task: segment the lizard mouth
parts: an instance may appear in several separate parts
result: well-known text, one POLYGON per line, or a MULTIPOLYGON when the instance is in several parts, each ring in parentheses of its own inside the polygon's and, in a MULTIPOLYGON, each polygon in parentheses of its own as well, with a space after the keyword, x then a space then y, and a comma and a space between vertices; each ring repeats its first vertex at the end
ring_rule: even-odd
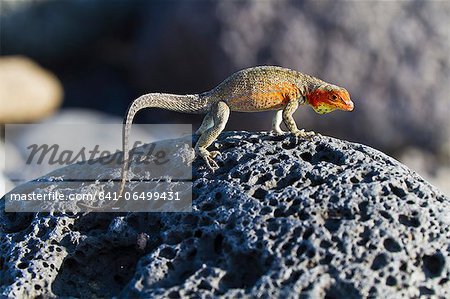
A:
POLYGON ((345 105, 343 110, 348 111, 353 111, 354 109, 354 103, 352 101, 348 101, 350 102, 346 103, 346 105, 345 105))

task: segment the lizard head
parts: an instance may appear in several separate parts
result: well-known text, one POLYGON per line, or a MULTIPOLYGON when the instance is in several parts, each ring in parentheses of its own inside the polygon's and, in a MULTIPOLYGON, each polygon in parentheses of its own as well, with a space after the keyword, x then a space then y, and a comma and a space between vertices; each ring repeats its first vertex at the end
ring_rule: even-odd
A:
POLYGON ((306 96, 308 102, 317 113, 322 114, 328 113, 333 111, 337 109, 345 111, 351 111, 354 109, 354 105, 347 90, 331 84, 325 84, 327 85, 322 85, 311 92, 306 96))

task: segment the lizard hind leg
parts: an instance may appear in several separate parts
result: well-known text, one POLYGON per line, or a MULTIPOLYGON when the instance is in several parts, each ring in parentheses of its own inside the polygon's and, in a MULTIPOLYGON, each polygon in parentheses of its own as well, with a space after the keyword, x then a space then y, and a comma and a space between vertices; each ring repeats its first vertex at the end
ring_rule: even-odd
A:
POLYGON ((210 152, 207 149, 216 139, 224 129, 229 117, 230 109, 225 102, 218 102, 213 106, 208 114, 212 118, 213 122, 213 126, 205 130, 201 135, 195 146, 195 150, 198 155, 203 158, 206 164, 211 171, 214 171, 220 167, 217 164, 214 160, 214 156, 215 157, 221 153, 216 151, 210 152))
POLYGON ((201 135, 207 131, 207 130, 213 126, 214 123, 212 118, 211 111, 207 113, 203 120, 201 125, 197 130, 195 133, 197 135, 201 135))

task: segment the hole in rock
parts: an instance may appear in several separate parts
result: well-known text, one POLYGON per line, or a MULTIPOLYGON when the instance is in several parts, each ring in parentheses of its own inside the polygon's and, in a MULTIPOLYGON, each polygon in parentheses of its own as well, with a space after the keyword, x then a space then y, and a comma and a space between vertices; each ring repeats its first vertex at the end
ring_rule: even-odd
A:
POLYGON ((123 288, 134 275, 137 262, 141 256, 145 254, 135 246, 121 247, 108 247, 104 244, 105 247, 96 249, 81 255, 67 257, 59 270, 58 274, 51 287, 54 294, 58 297, 110 297, 118 295, 123 288))
POLYGON ((427 277, 431 277, 432 278, 440 276, 444 268, 445 264, 445 259, 441 252, 437 252, 432 255, 424 255, 422 259, 423 265, 423 270, 427 277))

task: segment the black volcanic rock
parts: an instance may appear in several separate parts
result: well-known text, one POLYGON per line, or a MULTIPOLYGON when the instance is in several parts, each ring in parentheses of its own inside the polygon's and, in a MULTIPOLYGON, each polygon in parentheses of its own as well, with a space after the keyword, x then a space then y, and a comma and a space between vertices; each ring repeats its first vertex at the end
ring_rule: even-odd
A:
MULTIPOLYGON (((0 293, 8 297, 35 297, 39 295, 63 297, 148 297, 172 298, 192 296, 267 297, 359 298, 364 297, 408 298, 433 294, 439 297, 450 297, 450 200, 416 174, 395 160, 369 147, 327 137, 318 137, 310 141, 265 133, 226 132, 212 145, 223 153, 217 160, 222 167, 212 175, 198 158, 193 165, 193 212, 186 213, 98 213, 62 215, 43 213, 0 213, 1 237, 0 274, 0 293)), ((59 172, 70 172, 76 166, 68 166, 59 172)), ((108 171, 99 167, 96 171, 108 171)))

